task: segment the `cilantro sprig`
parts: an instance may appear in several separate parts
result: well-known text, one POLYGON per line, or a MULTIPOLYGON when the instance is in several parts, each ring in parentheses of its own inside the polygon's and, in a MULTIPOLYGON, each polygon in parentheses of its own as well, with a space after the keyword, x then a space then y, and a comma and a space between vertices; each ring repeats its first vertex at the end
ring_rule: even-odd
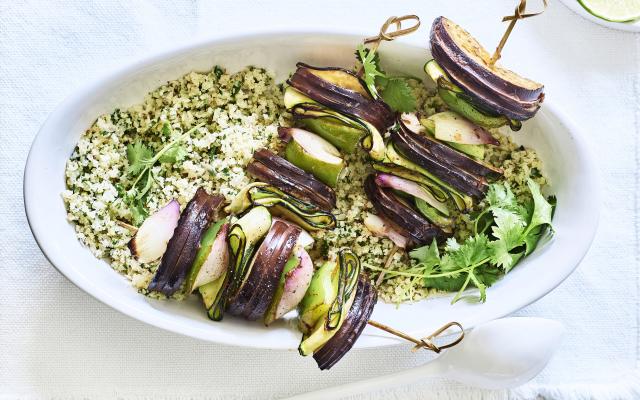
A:
POLYGON ((491 184, 486 197, 487 207, 476 217, 474 233, 460 244, 452 238, 447 241, 442 255, 435 241, 431 244, 414 249, 409 254, 414 263, 412 267, 403 271, 385 270, 388 277, 394 275, 423 278, 424 286, 446 291, 457 292, 451 303, 454 303, 461 299, 465 290, 470 286, 475 286, 479 291, 478 301, 486 301, 486 289, 490 286, 501 276, 509 272, 516 264, 533 251, 545 232, 552 232, 551 221, 553 210, 553 199, 549 201, 543 196, 537 183, 530 179, 527 183, 531 196, 530 201, 518 202, 508 184, 504 183, 491 184))
POLYGON ((356 56, 362 65, 362 78, 371 94, 375 99, 380 98, 391 107, 394 111, 401 112, 410 112, 415 111, 417 105, 417 101, 408 82, 409 78, 397 76, 388 76, 380 66, 379 54, 365 47, 362 44, 357 47, 356 56))
POLYGON ((197 126, 186 132, 174 134, 169 124, 165 123, 162 128, 162 133, 172 138, 158 152, 154 154, 153 150, 139 140, 127 146, 126 153, 128 162, 127 173, 130 177, 135 177, 129 189, 123 194, 122 199, 129 208, 132 215, 132 222, 136 225, 140 225, 148 215, 145 206, 145 199, 154 184, 157 180, 152 168, 158 163, 163 164, 172 164, 180 162, 186 157, 187 153, 184 143, 185 139, 193 132, 198 129, 201 125, 197 126))

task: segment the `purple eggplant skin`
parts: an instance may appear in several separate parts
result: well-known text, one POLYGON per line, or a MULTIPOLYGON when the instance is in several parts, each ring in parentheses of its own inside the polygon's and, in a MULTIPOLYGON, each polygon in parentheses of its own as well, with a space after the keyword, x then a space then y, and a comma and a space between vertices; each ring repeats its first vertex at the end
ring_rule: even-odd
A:
POLYGON ((450 58, 447 54, 445 50, 438 46, 436 42, 437 38, 432 38, 432 55, 438 63, 446 72, 449 79, 463 90, 471 99, 473 103, 497 115, 503 115, 509 118, 521 121, 532 118, 540 108, 544 95, 541 96, 540 100, 533 103, 524 103, 517 100, 508 98, 505 94, 477 84, 471 84, 472 79, 465 72, 463 68, 455 64, 455 58, 450 58))
POLYGON ((488 183, 484 177, 474 175, 456 166, 451 164, 449 160, 443 160, 434 156, 425 143, 423 136, 414 134, 401 129, 391 131, 391 140, 394 146, 402 156, 424 168, 435 176, 448 184, 455 189, 467 195, 477 198, 483 198, 488 188, 488 183))
POLYGON ((385 132, 394 122, 395 114, 387 104, 380 100, 375 100, 368 98, 357 92, 337 86, 313 74, 309 69, 319 69, 321 68, 312 67, 298 62, 298 68, 287 82, 290 85, 315 101, 339 112, 362 119, 370 123, 381 132, 385 132))
POLYGON ((275 221, 254 256, 253 265, 244 283, 235 295, 229 301, 228 311, 233 315, 241 316, 249 320, 256 320, 263 317, 270 304, 277 289, 283 269, 297 241, 301 231, 299 227, 279 221, 275 221))
POLYGON ((438 227, 432 224, 417 211, 412 208, 395 196, 391 190, 382 188, 375 183, 376 174, 371 174, 365 179, 364 188, 365 194, 372 203, 378 214, 386 220, 390 222, 391 226, 403 236, 408 239, 407 247, 410 248, 431 243, 435 239, 440 242, 446 238, 446 234, 438 227))
POLYGON ((414 137, 416 141, 419 141, 421 146, 429 151, 433 156, 441 161, 462 169, 471 174, 494 179, 500 178, 504 173, 501 169, 478 161, 428 136, 414 132, 407 126, 403 120, 399 117, 397 121, 399 128, 405 133, 414 137))
POLYGON ((313 357, 317 363, 319 369, 324 370, 329 369, 337 363, 353 346, 363 331, 367 324, 374 309, 377 299, 377 291, 373 286, 365 275, 361 275, 359 278, 355 296, 353 303, 342 325, 332 338, 314 353, 313 357))
POLYGON ((336 195, 334 190, 314 177, 313 175, 308 173, 281 157, 266 149, 260 149, 255 152, 253 156, 253 161, 248 164, 247 171, 250 175, 259 180, 274 186, 286 193, 309 203, 311 203, 326 211, 331 211, 336 205, 336 195))
POLYGON ((169 241, 165 252, 154 277, 148 286, 148 291, 156 291, 170 296, 179 290, 195 258, 200 245, 201 236, 213 221, 218 219, 218 212, 225 200, 222 195, 209 195, 204 188, 199 188, 192 199, 186 206, 181 215, 172 237, 169 241))
MULTIPOLYGON (((486 65, 482 65, 476 58, 469 55, 456 41, 450 31, 454 27, 459 28, 451 21, 444 17, 438 17, 433 23, 430 36, 431 52, 433 57, 448 74, 452 81, 460 87, 482 106, 502 115, 518 120, 525 120, 530 118, 536 113, 544 99, 544 86, 526 79, 529 87, 516 84, 490 71, 486 65)), ((477 48, 486 53, 474 39, 468 46, 477 48)), ((491 57, 487 52, 486 57, 491 57)))

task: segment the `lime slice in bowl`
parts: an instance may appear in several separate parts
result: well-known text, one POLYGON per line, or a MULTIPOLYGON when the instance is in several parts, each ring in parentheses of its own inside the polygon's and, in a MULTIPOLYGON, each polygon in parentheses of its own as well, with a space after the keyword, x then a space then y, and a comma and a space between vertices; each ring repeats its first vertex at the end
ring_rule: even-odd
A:
POLYGON ((588 12, 597 17, 612 22, 628 22, 640 19, 640 0, 577 0, 588 12))

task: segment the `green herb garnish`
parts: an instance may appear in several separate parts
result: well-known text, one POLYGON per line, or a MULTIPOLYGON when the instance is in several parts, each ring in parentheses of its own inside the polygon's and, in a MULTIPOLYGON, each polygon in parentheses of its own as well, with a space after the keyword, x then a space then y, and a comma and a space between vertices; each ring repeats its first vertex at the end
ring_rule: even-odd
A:
POLYGON ((452 238, 448 240, 442 255, 435 241, 431 244, 414 249, 408 254, 415 262, 413 267, 405 271, 384 270, 388 276, 397 276, 420 277, 424 279, 424 286, 446 291, 458 291, 451 303, 457 302, 461 298, 464 291, 471 285, 479 289, 479 301, 484 302, 486 298, 486 288, 493 284, 500 276, 508 272, 524 257, 533 251, 544 233, 551 230, 551 220, 554 206, 542 195, 538 184, 529 178, 527 182, 532 198, 527 202, 518 202, 507 183, 497 183, 490 186, 486 199, 488 207, 476 217, 476 232, 461 243, 452 238), (481 219, 485 221, 484 228, 478 232, 478 223, 481 219))
MULTIPOLYGON (((157 180, 151 168, 157 163, 166 164, 174 164, 183 160, 188 155, 183 142, 190 134, 201 126, 201 125, 195 127, 183 134, 176 134, 170 133, 172 139, 154 155, 154 151, 138 140, 134 143, 127 146, 126 152, 128 163, 127 173, 131 176, 135 178, 132 185, 124 194, 122 198, 129 208, 132 215, 132 222, 136 225, 140 225, 148 215, 145 206, 145 198, 157 180)), ((169 124, 165 123, 162 129, 163 133, 171 128, 169 124)))
POLYGON ((362 77, 369 91, 375 99, 380 98, 391 107, 394 111, 403 112, 410 112, 415 111, 417 102, 412 90, 408 83, 408 78, 387 75, 379 64, 379 56, 377 52, 373 52, 362 45, 358 45, 356 53, 356 57, 362 63, 362 77))

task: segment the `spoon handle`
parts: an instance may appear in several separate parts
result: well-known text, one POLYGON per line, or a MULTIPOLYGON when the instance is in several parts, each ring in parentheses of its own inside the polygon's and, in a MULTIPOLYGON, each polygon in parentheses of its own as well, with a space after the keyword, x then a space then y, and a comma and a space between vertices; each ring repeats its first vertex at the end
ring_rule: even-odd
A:
POLYGON ((413 383, 427 377, 434 377, 446 375, 445 365, 438 359, 437 359, 419 367, 391 374, 354 382, 348 384, 327 388, 312 392, 296 395, 283 400, 315 400, 338 399, 365 393, 392 388, 413 383))

